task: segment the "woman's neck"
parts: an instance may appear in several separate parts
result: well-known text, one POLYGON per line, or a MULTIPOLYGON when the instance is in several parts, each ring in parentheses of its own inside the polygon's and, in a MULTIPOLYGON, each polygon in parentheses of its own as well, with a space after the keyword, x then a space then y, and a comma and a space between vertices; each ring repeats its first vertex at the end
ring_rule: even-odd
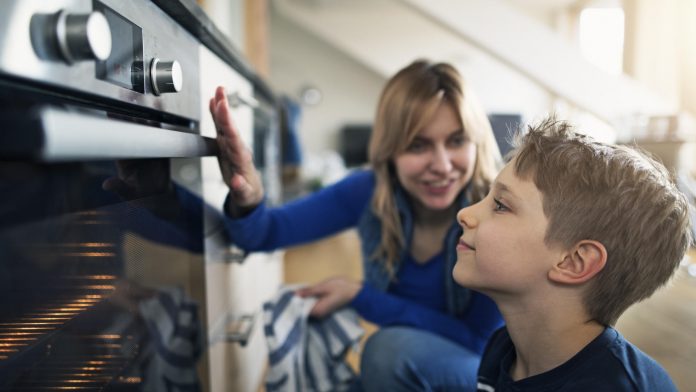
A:
POLYGON ((450 227, 454 224, 456 214, 455 205, 445 210, 441 211, 430 210, 423 208, 415 208, 413 213, 414 225, 410 247, 410 251, 413 258, 417 263, 424 263, 430 260, 443 249, 443 242, 450 227))
POLYGON ((451 226, 455 221, 458 208, 456 205, 452 205, 446 209, 442 210, 435 210, 429 209, 417 203, 413 207, 413 217, 415 225, 425 227, 451 226))

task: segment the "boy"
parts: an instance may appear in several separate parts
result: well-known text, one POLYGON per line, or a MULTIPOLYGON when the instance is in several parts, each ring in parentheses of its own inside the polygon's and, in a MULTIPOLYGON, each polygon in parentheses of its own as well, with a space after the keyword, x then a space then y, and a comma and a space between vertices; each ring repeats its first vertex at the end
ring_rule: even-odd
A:
POLYGON ((481 202, 458 211, 457 218, 464 231, 457 246, 458 259, 452 274, 459 284, 488 294, 498 305, 506 323, 489 341, 478 372, 478 391, 677 391, 663 367, 623 338, 612 326, 630 305, 648 297, 671 277, 691 242, 688 201, 678 190, 664 166, 631 148, 601 144, 574 132, 568 124, 549 118, 520 138, 510 161, 500 173, 488 195, 481 202))

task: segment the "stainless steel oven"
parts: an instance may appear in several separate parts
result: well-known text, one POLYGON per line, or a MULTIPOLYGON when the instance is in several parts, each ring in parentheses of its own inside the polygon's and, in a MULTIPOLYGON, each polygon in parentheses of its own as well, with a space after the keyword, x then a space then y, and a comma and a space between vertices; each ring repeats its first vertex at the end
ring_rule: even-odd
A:
POLYGON ((199 41, 153 2, 145 0, 3 0, 0 7, 0 253, 0 390, 167 390, 186 391, 205 390, 205 315, 203 203, 201 199, 200 157, 215 155, 214 139, 200 135, 199 41))

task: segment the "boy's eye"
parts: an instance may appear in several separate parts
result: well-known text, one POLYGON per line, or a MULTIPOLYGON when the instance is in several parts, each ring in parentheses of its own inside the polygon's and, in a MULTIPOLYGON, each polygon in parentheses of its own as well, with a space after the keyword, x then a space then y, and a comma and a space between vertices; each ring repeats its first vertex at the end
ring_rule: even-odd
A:
POLYGON ((509 209, 509 208, 498 200, 494 198, 494 200, 493 198, 495 204, 494 211, 498 212, 502 212, 510 210, 509 209))

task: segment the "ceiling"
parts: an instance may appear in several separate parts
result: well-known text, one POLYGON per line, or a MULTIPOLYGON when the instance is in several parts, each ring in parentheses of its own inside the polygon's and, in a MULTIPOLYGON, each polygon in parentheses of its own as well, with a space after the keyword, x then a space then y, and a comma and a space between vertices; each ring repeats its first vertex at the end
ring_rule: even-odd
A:
POLYGON ((567 8, 575 4, 587 2, 582 0, 506 0, 509 2, 522 7, 532 7, 553 10, 567 8))
POLYGON ((617 118, 637 113, 670 112, 671 108, 652 92, 624 75, 615 76, 604 73, 584 59, 577 48, 560 37, 556 32, 520 7, 546 7, 547 11, 579 2, 576 0, 314 0, 275 0, 274 4, 282 15, 381 75, 391 75, 406 62, 419 57, 447 59, 474 59, 484 56, 518 73, 555 96, 610 123, 617 118), (389 15, 389 22, 385 21, 384 15, 389 15))

